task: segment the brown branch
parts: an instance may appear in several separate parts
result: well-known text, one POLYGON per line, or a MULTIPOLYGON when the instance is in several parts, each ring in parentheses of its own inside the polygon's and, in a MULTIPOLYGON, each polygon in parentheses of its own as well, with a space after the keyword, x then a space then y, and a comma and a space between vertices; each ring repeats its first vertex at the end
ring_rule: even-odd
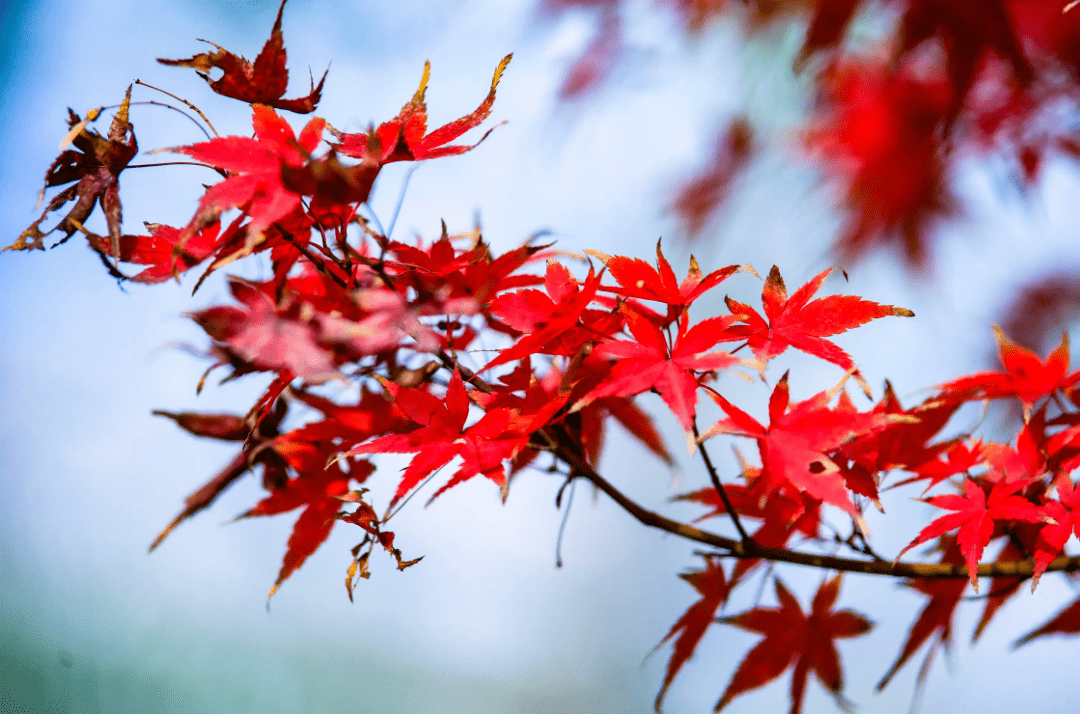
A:
MULTIPOLYGON (((892 562, 883 559, 865 560, 801 552, 728 538, 671 519, 640 506, 604 478, 582 459, 542 430, 541 435, 548 441, 556 457, 571 466, 571 477, 585 478, 606 494, 628 513, 644 525, 725 551, 722 555, 743 559, 752 558, 829 570, 912 579, 965 579, 969 577, 968 567, 963 564, 892 562)), ((976 572, 979 577, 1033 577, 1035 566, 1033 559, 985 563, 978 566, 976 572)), ((492 392, 491 386, 466 367, 460 365, 452 356, 441 351, 436 355, 447 368, 458 370, 464 379, 486 393, 492 392)), ((1050 562, 1045 572, 1080 572, 1080 557, 1061 556, 1050 562)))
MULTIPOLYGON (((929 563, 891 562, 880 560, 866 560, 814 554, 756 544, 751 549, 739 540, 725 537, 678 522, 644 508, 630 499, 583 461, 560 447, 555 453, 573 468, 578 475, 590 481, 642 524, 726 551, 723 555, 739 558, 752 558, 837 571, 916 579, 969 578, 967 566, 945 563, 929 563)), ((976 570, 978 577, 1032 577, 1036 563, 1030 560, 983 563, 976 570)), ((1080 557, 1061 556, 1050 562, 1045 571, 1080 572, 1080 557)))

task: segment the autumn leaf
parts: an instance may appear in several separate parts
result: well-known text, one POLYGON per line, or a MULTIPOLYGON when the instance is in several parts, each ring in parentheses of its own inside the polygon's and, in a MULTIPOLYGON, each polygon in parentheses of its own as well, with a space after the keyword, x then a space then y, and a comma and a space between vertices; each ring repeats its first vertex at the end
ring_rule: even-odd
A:
POLYGON ((375 468, 369 461, 351 460, 348 473, 342 471, 342 461, 327 462, 334 449, 329 445, 295 441, 287 434, 274 440, 271 447, 288 465, 296 475, 272 490, 271 494, 237 518, 274 515, 300 508, 304 508, 294 526, 278 577, 268 596, 272 597, 280 586, 329 536, 342 503, 340 497, 348 493, 351 480, 363 483, 375 468))
POLYGON ((727 298, 728 309, 744 324, 731 327, 729 332, 746 340, 756 357, 763 364, 780 355, 790 346, 835 364, 846 371, 855 370, 854 375, 869 396, 869 390, 849 355, 832 342, 824 338, 842 333, 876 319, 892 315, 910 317, 915 315, 909 310, 864 300, 856 296, 831 296, 810 300, 835 268, 823 271, 802 286, 789 299, 784 282, 777 267, 773 266, 765 282, 762 297, 765 318, 748 305, 727 298))
POLYGON ((1017 520, 1034 523, 1044 521, 1046 517, 1041 510, 1027 499, 1015 494, 1030 483, 1030 479, 1000 480, 985 486, 973 479, 965 478, 963 485, 964 495, 945 495, 933 497, 926 501, 932 505, 956 512, 940 517, 925 528, 897 555, 897 561, 909 550, 919 544, 958 529, 956 540, 965 559, 973 589, 978 592, 977 566, 984 548, 993 534, 996 522, 1017 520))
MULTIPOLYGON (((119 245, 119 260, 123 262, 149 266, 127 279, 137 283, 154 284, 163 282, 197 265, 211 255, 219 246, 220 223, 213 222, 192 236, 186 237, 181 229, 161 224, 144 223, 150 235, 121 235, 119 245)), ((88 232, 91 246, 100 253, 112 257, 116 257, 109 243, 99 236, 88 232)))
POLYGON ((1020 399, 1025 411, 1025 415, 1029 414, 1034 403, 1056 391, 1067 389, 1080 380, 1080 371, 1069 375, 1070 356, 1068 334, 1064 333, 1060 345, 1043 359, 1012 341, 996 326, 994 330, 999 345, 1000 357, 1005 372, 985 372, 961 378, 938 386, 944 399, 959 401, 1013 397, 1020 399))
POLYGON ((185 230, 185 234, 193 234, 213 222, 228 208, 239 207, 251 219, 246 225, 247 237, 244 251, 232 255, 233 260, 249 253, 263 240, 265 230, 276 221, 283 218, 299 206, 301 197, 282 183, 282 165, 301 167, 320 142, 325 123, 321 118, 312 119, 297 137, 288 123, 267 106, 255 105, 253 109, 254 138, 238 136, 219 137, 206 142, 174 148, 174 152, 186 154, 196 160, 227 171, 232 175, 207 189, 201 200, 196 214, 185 230))
POLYGON ((159 410, 152 413, 171 419, 188 432, 200 436, 234 442, 244 442, 244 447, 217 475, 185 499, 184 508, 155 539, 149 548, 151 552, 181 523, 212 504, 214 500, 238 479, 256 465, 261 464, 265 470, 264 479, 269 482, 275 480, 275 473, 284 476, 284 465, 273 451, 265 449, 256 451, 254 447, 279 435, 279 426, 288 412, 288 404, 283 400, 277 400, 272 412, 252 429, 243 417, 227 414, 174 413, 159 410))
POLYGON ((227 306, 212 307, 191 314, 192 319, 203 328, 212 339, 227 346, 231 352, 259 370, 290 370, 297 376, 312 381, 325 381, 338 375, 331 352, 318 344, 316 326, 302 320, 279 316, 277 307, 262 288, 237 278, 231 278, 229 284, 233 294, 245 307, 227 306))
POLYGON ((750 651, 741 663, 715 709, 719 711, 739 695, 762 686, 777 678, 788 668, 792 668, 791 714, 800 714, 807 678, 811 670, 823 685, 843 704, 843 673, 834 640, 864 635, 873 625, 863 617, 850 610, 832 611, 839 594, 841 579, 838 575, 820 586, 816 594, 809 614, 804 613, 796 600, 777 578, 775 583, 779 608, 759 608, 734 616, 722 618, 720 622, 763 635, 764 639, 750 651))
POLYGON ((287 54, 284 47, 281 26, 284 7, 287 0, 282 0, 270 37, 253 63, 242 56, 238 56, 211 42, 217 51, 198 54, 190 58, 181 60, 157 59, 160 64, 194 68, 216 93, 246 102, 263 105, 302 114, 313 112, 320 99, 326 76, 326 72, 316 87, 313 81, 309 95, 303 98, 287 99, 281 98, 287 89, 289 73, 286 67, 287 54), (214 68, 223 70, 222 76, 213 81, 207 73, 214 68))
POLYGON ((1041 626, 1017 640, 1013 645, 1014 649, 1019 647, 1037 638, 1052 634, 1073 634, 1080 633, 1080 598, 1064 609, 1057 615, 1041 626))
POLYGON ((753 438, 757 441, 762 461, 762 474, 765 496, 786 484, 819 500, 840 508, 856 519, 860 517, 850 497, 839 467, 827 454, 856 438, 883 428, 896 418, 882 413, 859 413, 839 388, 822 392, 802 402, 790 405, 788 378, 786 373, 774 388, 769 404, 770 426, 767 428, 714 391, 709 394, 727 416, 700 436, 703 441, 722 432, 753 438), (843 395, 835 408, 828 405, 838 393, 843 395))
POLYGON ((748 266, 732 265, 710 272, 707 276, 703 274, 696 260, 691 256, 688 274, 684 280, 678 281, 671 266, 662 253, 661 241, 657 241, 657 265, 655 269, 643 260, 627 258, 622 256, 609 256, 598 251, 588 250, 584 251, 602 260, 611 275, 620 284, 618 288, 605 286, 600 289, 628 297, 656 301, 678 308, 687 307, 709 290, 715 287, 732 275, 748 266))
POLYGON ((628 329, 635 339, 631 341, 617 340, 599 343, 591 352, 596 357, 617 360, 609 376, 576 403, 572 409, 579 410, 597 398, 611 396, 631 396, 655 388, 687 433, 692 431, 696 410, 698 379, 694 373, 721 370, 740 363, 739 359, 725 352, 708 352, 716 343, 726 338, 725 329, 733 322, 730 316, 710 318, 688 328, 688 320, 681 320, 677 336, 670 348, 662 331, 647 318, 625 304, 623 312, 628 329))
POLYGON ((427 133, 427 110, 425 95, 430 73, 430 63, 426 62, 419 89, 394 119, 383 123, 371 133, 357 133, 351 134, 332 131, 340 142, 334 149, 345 155, 374 162, 379 165, 397 161, 418 161, 466 153, 485 139, 491 130, 473 145, 447 145, 482 122, 490 115, 495 98, 496 89, 503 72, 513 56, 512 53, 505 56, 496 68, 488 95, 473 112, 427 133))
POLYGON ((461 456, 462 464, 447 483, 437 490, 428 503, 448 489, 481 473, 501 487, 506 484, 504 462, 510 459, 526 445, 527 435, 514 432, 510 425, 512 416, 510 410, 503 408, 491 409, 472 426, 464 428, 469 412, 469 400, 460 372, 455 370, 443 400, 421 389, 401 388, 389 382, 384 382, 401 411, 421 427, 407 434, 393 434, 380 437, 346 452, 345 456, 379 453, 415 453, 404 473, 390 505, 395 504, 425 478, 457 457, 461 456))
POLYGON ((662 687, 655 701, 655 710, 660 713, 664 697, 670 685, 682 667, 691 656, 707 629, 712 623, 716 612, 727 599, 729 588, 724 571, 718 560, 706 557, 705 570, 685 572, 679 576, 694 587, 702 597, 685 612, 656 647, 653 652, 677 634, 671 657, 668 663, 662 687))
POLYGON ((66 235, 59 243, 65 242, 87 221, 96 203, 100 206, 107 222, 111 255, 116 256, 120 253, 122 210, 119 194, 118 177, 139 151, 129 115, 131 88, 129 84, 123 101, 114 116, 107 136, 103 137, 96 131, 88 131, 85 126, 100 115, 101 109, 90 111, 85 121, 69 109, 69 126, 71 130, 65 144, 69 142, 75 148, 63 150, 46 171, 45 183, 40 195, 42 200, 47 188, 76 182, 53 197, 40 217, 21 233, 16 242, 0 250, 44 250, 43 238, 56 230, 66 235), (40 226, 52 212, 59 210, 72 200, 76 203, 52 230, 42 232, 40 226))
MULTIPOLYGON (((917 650, 928 640, 937 634, 917 677, 921 684, 927 676, 937 650, 942 646, 949 647, 951 642, 953 616, 968 582, 960 579, 907 580, 906 586, 930 598, 914 622, 897 659, 876 686, 877 691, 881 691, 917 650)), ((963 556, 956 544, 955 536, 944 535, 936 547, 942 552, 941 562, 955 565, 963 562, 963 556)))

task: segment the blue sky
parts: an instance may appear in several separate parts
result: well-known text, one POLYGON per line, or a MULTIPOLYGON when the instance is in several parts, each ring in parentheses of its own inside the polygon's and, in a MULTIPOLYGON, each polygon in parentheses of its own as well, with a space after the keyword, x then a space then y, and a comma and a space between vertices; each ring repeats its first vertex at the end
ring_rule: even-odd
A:
MULTIPOLYGON (((505 507, 489 484, 471 483, 398 517, 399 546, 424 562, 402 574, 380 559, 350 606, 341 585, 354 535, 339 531, 264 608, 291 527, 292 516, 221 526, 260 497, 255 480, 241 484, 147 556, 146 547, 188 494, 230 459, 230 448, 189 438, 151 409, 244 411, 263 384, 255 379, 193 394, 204 364, 174 346, 205 339, 182 313, 227 299, 224 282, 212 280, 191 299, 191 283, 118 289, 79 238, 46 254, 0 254, 0 593, 0 694, 17 689, 27 705, 51 712, 353 712, 645 712, 660 682, 668 650, 641 662, 694 597, 675 574, 694 564, 691 546, 641 528, 609 502, 579 495, 563 545, 565 568, 554 568, 556 483, 538 475, 520 481, 505 507)), ((331 69, 319 114, 347 131, 390 117, 412 95, 426 58, 433 62, 428 101, 433 123, 451 119, 476 107, 501 56, 516 52, 495 102, 494 120, 508 120, 476 152, 423 166, 411 179, 397 235, 470 228, 478 215, 492 244, 511 248, 541 228, 551 230, 562 248, 648 256, 659 235, 678 266, 690 253, 666 207, 673 186, 695 169, 725 116, 740 109, 769 124, 777 145, 752 166, 709 238, 693 248, 703 267, 750 262, 763 272, 776 262, 793 287, 830 264, 825 250, 838 225, 810 168, 796 160, 784 133, 806 101, 788 70, 793 36, 777 31, 741 51, 734 27, 723 24, 690 47, 670 41, 672 19, 641 2, 628 19, 631 59, 599 94, 569 108, 553 102, 564 69, 589 38, 588 15, 539 21, 531 9, 493 1, 362 3, 290 0, 283 23, 295 94, 307 87, 306 69, 331 69)), ((113 0, 93 4, 51 0, 5 5, 3 21, 4 210, 0 222, 6 245, 32 220, 40 180, 66 130, 66 106, 80 112, 117 101, 136 76, 195 101, 224 133, 247 133, 251 115, 242 105, 213 96, 193 72, 156 65, 154 57, 186 57, 201 49, 200 36, 253 58, 269 33, 277 3, 113 0)), ((935 276, 916 282, 885 257, 872 258, 826 287, 914 309, 917 319, 878 324, 841 339, 877 390, 888 375, 908 402, 920 398, 917 390, 983 366, 994 345, 989 326, 1015 286, 1049 268, 1080 267, 1071 212, 1079 186, 1072 168, 1052 163, 1038 192, 1025 203, 1005 189, 993 167, 971 164, 958 178, 973 207, 971 219, 942 242, 935 276)), ((1020 594, 974 651, 965 646, 978 607, 960 621, 952 675, 938 665, 929 681, 925 711, 963 709, 1062 711, 1074 644, 1054 641, 1010 653, 1008 643, 1073 597, 1068 588, 1048 578, 1035 597, 1020 594)), ((848 577, 842 601, 879 621, 872 636, 844 648, 850 697, 866 711, 907 711, 917 662, 879 696, 871 688, 894 657, 919 601, 883 581, 848 577)), ((195 168, 133 170, 124 175, 125 229, 134 233, 144 220, 181 225, 191 216, 205 176, 195 168)), ((667 697, 669 711, 709 711, 753 637, 718 629, 710 633, 667 697)), ((675 473, 621 439, 614 440, 602 469, 638 500, 687 518, 692 512, 664 504, 667 496, 705 483, 699 466, 686 460, 675 473)), ((138 107, 132 116, 143 150, 198 141, 191 123, 154 107, 138 107)), ((897 552, 933 510, 899 497, 888 518, 870 519, 882 551, 897 552)), ((792 366, 794 396, 803 398, 836 382, 835 368, 792 356, 771 378, 792 366)), ((730 712, 781 710, 788 694, 783 683, 735 701, 730 712)), ((394 167, 381 178, 372 203, 384 220, 396 202, 403 173, 394 167)), ((790 570, 782 575, 806 601, 820 576, 790 570)), ((752 302, 761 286, 746 274, 731 280, 731 294, 752 302)), ((742 405, 763 403, 765 387, 731 385, 742 405)), ((805 711, 833 711, 829 697, 813 684, 805 711)))

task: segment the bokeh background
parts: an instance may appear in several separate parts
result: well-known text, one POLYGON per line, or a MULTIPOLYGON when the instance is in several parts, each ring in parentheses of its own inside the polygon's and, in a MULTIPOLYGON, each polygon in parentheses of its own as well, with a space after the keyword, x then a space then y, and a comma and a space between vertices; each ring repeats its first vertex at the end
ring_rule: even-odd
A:
MULTIPOLYGON (((380 558, 350 605, 341 583, 356 536, 339 529, 265 607, 294 516, 224 525, 260 497, 256 480, 243 481, 149 555, 146 547, 192 491, 232 457, 232 447, 193 439, 150 410, 245 411, 265 381, 256 376, 194 394, 205 363, 179 347, 206 339, 182 313, 228 300, 221 276, 190 297, 192 283, 118 287, 78 237, 51 252, 0 255, 0 712, 412 712, 642 712, 650 710, 670 650, 645 658, 696 596, 675 574, 695 565, 692 546, 641 527, 611 503, 579 489, 563 541, 564 568, 555 568, 557 481, 538 474, 520 478, 504 506, 489 483, 469 482, 425 509, 418 498, 397 518, 398 546, 423 563, 402 573, 380 558)), ((395 237, 469 229, 479 220, 490 243, 505 250, 546 229, 562 248, 650 256, 658 236, 680 269, 693 251, 704 268, 751 262, 762 274, 776 262, 792 288, 833 263, 828 249, 842 222, 818 170, 799 156, 792 131, 808 107, 807 83, 790 72, 801 28, 781 24, 747 42, 737 21, 722 20, 689 42, 673 14, 651 2, 630 3, 623 19, 626 46, 612 76, 595 91, 568 103, 556 97, 568 70, 592 39, 598 16, 585 10, 547 15, 531 4, 482 0, 369 2, 289 0, 283 24, 295 95, 330 64, 320 115, 352 132, 392 116, 414 92, 425 58, 433 63, 427 104, 436 125, 472 110, 483 96, 499 58, 514 50, 492 116, 509 122, 469 155, 424 164, 410 179, 395 237), (749 114, 770 140, 735 183, 724 209, 692 245, 670 209, 677 186, 705 165, 716 130, 737 113, 749 114)), ((117 101, 135 77, 195 101, 224 133, 248 133, 251 115, 241 104, 213 95, 193 73, 153 62, 201 52, 200 36, 253 58, 268 35, 278 3, 180 0, 10 1, 0 4, 0 113, 3 119, 1 244, 10 243, 36 216, 34 195, 66 129, 66 106, 80 112, 117 101)), ((1080 183, 1073 165, 1050 163, 1034 191, 1017 192, 994 161, 970 162, 956 178, 968 212, 935 242, 929 274, 913 278, 892 255, 873 255, 825 288, 914 309, 917 319, 879 322, 840 338, 878 394, 888 376, 906 404, 923 398, 923 388, 993 364, 993 324, 1019 286, 1046 272, 1080 272, 1074 214, 1080 183)), ((1012 653, 1010 643, 1075 596, 1066 582, 1048 577, 1036 593, 1016 596, 974 650, 967 645, 981 602, 962 611, 948 668, 937 663, 926 685, 924 711, 1069 711, 1077 644, 1053 639, 1012 653)), ((848 577, 841 601, 878 621, 870 636, 842 645, 850 698, 865 712, 907 712, 921 655, 879 696, 872 687, 892 661, 922 601, 885 579, 848 577)), ((600 470, 642 503, 690 519, 695 510, 665 503, 671 495, 704 485, 706 476, 684 453, 673 422, 662 420, 681 466, 670 469, 615 432, 600 470)), ((130 170, 122 181, 127 232, 148 221, 182 225, 194 211, 205 169, 178 167, 130 170)), ((711 630, 667 696, 668 712, 709 712, 755 637, 719 626, 711 630)), ((932 515, 911 493, 888 499, 889 516, 869 519, 878 550, 895 554, 932 515)), ((141 105, 131 115, 143 150, 199 141, 194 125, 170 111, 141 105)), ((769 375, 793 368, 793 394, 800 399, 830 386, 841 376, 833 366, 786 355, 769 375)), ((382 173, 371 204, 385 225, 399 198, 406 171, 397 163, 382 173)), ((787 710, 786 680, 733 702, 731 712, 787 710)), ((734 401, 759 414, 769 391, 764 385, 731 385, 734 401)), ((821 575, 790 568, 778 571, 806 603, 821 575)), ((744 273, 724 284, 733 297, 754 303, 761 283, 744 273)), ((804 712, 835 711, 831 697, 813 683, 804 712)), ((716 444, 730 475, 736 472, 726 444, 716 444)), ((258 278, 268 267, 255 260, 242 274, 258 278)), ((162 98, 137 87, 135 100, 162 98)), ((657 397, 641 400, 660 414, 657 397)))

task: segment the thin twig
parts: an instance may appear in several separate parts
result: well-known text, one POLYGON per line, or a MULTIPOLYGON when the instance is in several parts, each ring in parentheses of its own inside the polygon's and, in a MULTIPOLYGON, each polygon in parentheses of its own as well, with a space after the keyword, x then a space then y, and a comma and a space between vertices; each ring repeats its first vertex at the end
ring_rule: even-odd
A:
MULTIPOLYGON (((714 487, 718 493, 733 523, 743 542, 753 548, 756 544, 744 528, 735 509, 720 480, 716 469, 703 443, 699 443, 698 448, 714 487)), ((692 432, 696 440, 700 440, 700 434, 695 417, 692 422, 692 432)))
POLYGON ((173 98, 174 99, 181 102, 197 113, 208 126, 215 137, 220 136, 212 124, 199 108, 187 100, 182 98, 167 91, 136 79, 134 83, 155 90, 173 98))

